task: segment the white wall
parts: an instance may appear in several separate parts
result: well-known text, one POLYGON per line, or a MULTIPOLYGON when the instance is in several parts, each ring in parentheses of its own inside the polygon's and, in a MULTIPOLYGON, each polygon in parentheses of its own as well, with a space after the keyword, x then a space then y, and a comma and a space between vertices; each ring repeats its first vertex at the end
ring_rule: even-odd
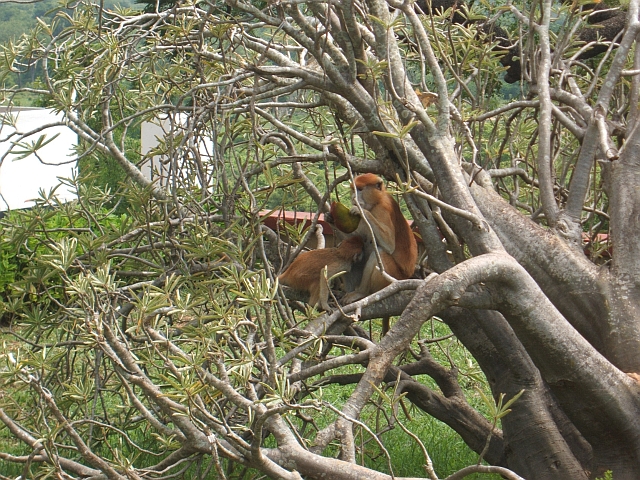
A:
MULTIPOLYGON (((141 152, 144 157, 151 150, 159 145, 159 141, 165 137, 170 126, 168 120, 156 123, 148 122, 141 123, 141 152)), ((156 182, 163 186, 167 185, 168 177, 168 168, 162 162, 162 157, 154 156, 142 164, 140 168, 144 176, 148 179, 156 182)))
MULTIPOLYGON (((56 126, 27 137, 19 142, 34 143, 43 134, 49 139, 58 134, 55 139, 38 151, 38 155, 45 165, 33 154, 21 160, 16 160, 17 155, 11 154, 7 155, 0 165, 0 211, 30 207, 34 205, 33 199, 39 198, 39 190, 49 191, 60 183, 59 178, 71 178, 76 166, 74 147, 78 142, 78 136, 66 126, 56 126)), ((11 141, 6 141, 8 134, 15 131, 26 133, 43 125, 62 120, 62 114, 56 114, 50 110, 39 108, 11 108, 11 114, 16 120, 16 128, 5 122, 3 125, 3 120, 8 113, 5 107, 0 107, 0 157, 10 150, 24 150, 18 146, 12 146, 11 141)), ((75 198, 75 194, 63 185, 56 190, 56 195, 59 200, 65 202, 75 198)))
MULTIPOLYGON (((211 175, 211 158, 213 154, 213 141, 209 138, 198 137, 193 141, 197 144, 192 146, 191 141, 184 145, 177 165, 168 165, 166 156, 153 156, 140 165, 141 171, 146 178, 153 181, 162 186, 168 186, 173 175, 177 175, 178 179, 189 176, 190 171, 194 168, 192 161, 194 154, 194 150, 198 152, 206 175, 211 175), (189 167, 185 168, 182 162, 190 162, 189 167)), ((152 122, 142 122, 141 127, 141 152, 143 156, 147 155, 150 151, 156 147, 171 134, 172 126, 174 135, 181 134, 190 135, 185 130, 188 119, 187 114, 176 114, 173 122, 166 118, 152 122)), ((201 185, 200 179, 196 179, 197 184, 201 185)), ((205 184, 209 183, 205 179, 205 184)))

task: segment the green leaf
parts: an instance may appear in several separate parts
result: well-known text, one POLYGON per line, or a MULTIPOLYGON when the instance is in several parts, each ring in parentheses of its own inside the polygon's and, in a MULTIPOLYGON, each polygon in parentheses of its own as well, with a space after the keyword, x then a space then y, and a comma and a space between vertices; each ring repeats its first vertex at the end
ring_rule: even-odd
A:
POLYGON ((58 133, 48 138, 45 134, 39 136, 38 140, 31 142, 20 142, 14 143, 9 153, 13 154, 19 157, 12 159, 15 161, 21 160, 35 153, 40 149, 49 144, 59 136, 59 133, 58 133), (23 150, 18 150, 14 147, 20 147, 23 150))
POLYGON ((399 134, 394 133, 377 131, 373 131, 372 133, 377 136, 392 138, 399 138, 399 134))

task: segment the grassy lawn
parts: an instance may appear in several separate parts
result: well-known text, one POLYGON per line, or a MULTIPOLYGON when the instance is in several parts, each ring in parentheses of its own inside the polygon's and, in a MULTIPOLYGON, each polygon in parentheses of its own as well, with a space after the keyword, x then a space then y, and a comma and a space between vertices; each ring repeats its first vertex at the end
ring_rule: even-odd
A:
MULTIPOLYGON (((439 477, 444 478, 462 468, 476 463, 479 456, 468 448, 451 428, 414 407, 404 399, 409 419, 402 408, 397 408, 397 417, 403 426, 419 438, 429 455, 439 477)), ((425 460, 421 446, 383 412, 389 410, 384 398, 377 395, 375 401, 380 403, 380 409, 372 405, 365 409, 362 418, 372 431, 381 431, 378 440, 389 453, 394 476, 426 477, 425 460), (390 423, 395 426, 388 429, 390 423)), ((359 463, 382 472, 391 473, 387 456, 368 432, 356 427, 356 444, 359 463)), ((473 368, 466 352, 454 338, 449 344, 443 346, 443 351, 461 365, 469 366, 468 372, 461 368, 461 383, 467 390, 469 399, 476 408, 483 410, 473 386, 478 386, 473 368)), ((341 407, 352 391, 353 386, 328 385, 322 388, 322 398, 337 408, 341 407)), ((15 455, 28 455, 30 450, 13 438, 3 425, 0 429, 0 452, 15 455)), ((0 479, 11 478, 26 474, 26 478, 33 478, 29 472, 23 472, 23 467, 0 459, 0 479)), ((4 354, 17 351, 21 343, 9 333, 3 331, 0 335, 4 354)), ((194 467, 181 478, 203 480, 216 478, 214 471, 194 467)), ((147 438, 149 430, 141 427, 128 432, 140 446, 145 444, 153 449, 151 439, 147 438)), ((229 477, 243 480, 263 478, 258 472, 236 467, 229 477)), ((446 325, 438 324, 425 326, 424 334, 441 336, 447 332, 446 325)), ((333 420, 334 415, 325 411, 317 415, 316 422, 320 428, 333 420)), ((351 366, 332 373, 354 373, 363 370, 358 366, 351 366)), ((19 404, 20 392, 3 391, 0 395, 8 395, 19 404)), ((137 464, 151 464, 158 460, 154 458, 138 458, 137 464)), ((467 478, 484 479, 498 479, 500 476, 476 475, 467 478)), ((420 379, 438 391, 434 383, 427 376, 420 379)), ((344 353, 339 349, 334 349, 331 354, 338 355, 344 353)), ((435 357, 440 357, 438 347, 432 351, 435 357)), ((331 445, 326 453, 331 454, 335 448, 331 445)), ((35 464, 30 472, 38 470, 35 464)))
MULTIPOLYGON (((435 470, 439 478, 443 478, 465 467, 477 463, 478 456, 475 452, 471 451, 450 427, 432 417, 420 412, 412 412, 412 420, 403 424, 422 441, 430 457, 435 470)), ((395 476, 419 476, 426 477, 426 471, 423 466, 425 462, 421 447, 407 435, 399 427, 382 435, 381 440, 391 457, 395 476)), ((374 459, 367 460, 365 464, 380 471, 389 473, 385 456, 381 455, 374 459)), ((498 475, 474 475, 466 478, 475 479, 500 479, 498 475)))

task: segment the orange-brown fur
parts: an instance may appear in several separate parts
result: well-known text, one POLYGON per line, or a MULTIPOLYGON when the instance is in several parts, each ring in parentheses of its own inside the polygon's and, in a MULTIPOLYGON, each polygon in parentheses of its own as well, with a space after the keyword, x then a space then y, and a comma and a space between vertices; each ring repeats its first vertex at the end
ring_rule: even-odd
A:
MULTIPOLYGON (((380 256, 386 273, 399 280, 410 278, 413 275, 418 254, 416 240, 395 199, 387 192, 383 182, 379 177, 370 173, 356 176, 354 183, 354 206, 356 197, 373 231, 380 256)), ((366 263, 360 284, 356 290, 345 298, 345 302, 356 300, 386 287, 389 283, 383 276, 377 268, 377 260, 374 249, 368 245, 371 243, 371 232, 365 222, 361 221, 356 232, 367 240, 365 248, 365 257, 366 263)), ((355 214, 361 214, 355 205, 350 211, 355 214)))
POLYGON ((329 310, 328 301, 329 289, 326 280, 342 271, 349 271, 354 263, 362 257, 363 247, 363 239, 358 236, 352 236, 344 241, 337 247, 302 252, 287 269, 278 278, 281 284, 300 290, 310 292, 309 304, 315 307, 318 303, 325 310, 329 310), (323 270, 326 266, 327 270, 325 279, 323 270))

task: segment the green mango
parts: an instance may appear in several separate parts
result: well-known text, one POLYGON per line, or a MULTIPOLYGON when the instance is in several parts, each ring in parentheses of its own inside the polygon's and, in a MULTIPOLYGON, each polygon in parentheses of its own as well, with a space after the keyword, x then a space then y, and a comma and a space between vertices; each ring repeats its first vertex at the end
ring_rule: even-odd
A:
POLYGON ((330 213, 334 221, 334 226, 344 233, 350 233, 356 230, 359 224, 361 217, 357 215, 353 215, 348 207, 339 202, 333 202, 331 203, 330 213))

